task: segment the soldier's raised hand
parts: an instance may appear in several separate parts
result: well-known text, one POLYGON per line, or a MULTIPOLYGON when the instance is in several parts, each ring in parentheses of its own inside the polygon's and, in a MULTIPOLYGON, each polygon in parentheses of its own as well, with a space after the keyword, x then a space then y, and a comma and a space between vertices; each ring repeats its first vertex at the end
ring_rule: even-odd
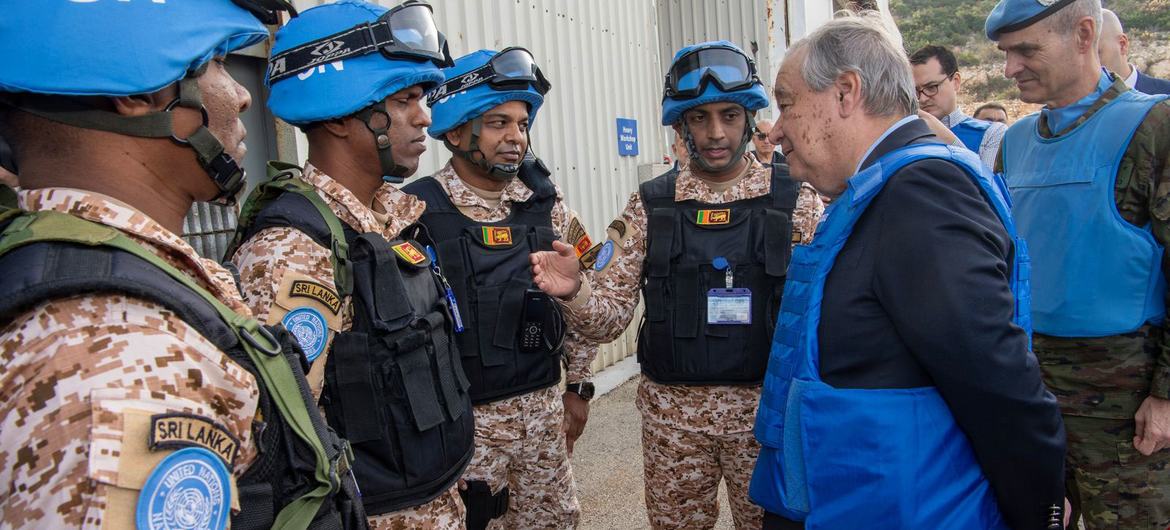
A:
POLYGON ((568 299, 577 293, 581 285, 580 270, 580 265, 573 247, 560 241, 554 241, 553 246, 553 251, 541 251, 530 254, 534 281, 537 286, 548 295, 564 299, 568 299))

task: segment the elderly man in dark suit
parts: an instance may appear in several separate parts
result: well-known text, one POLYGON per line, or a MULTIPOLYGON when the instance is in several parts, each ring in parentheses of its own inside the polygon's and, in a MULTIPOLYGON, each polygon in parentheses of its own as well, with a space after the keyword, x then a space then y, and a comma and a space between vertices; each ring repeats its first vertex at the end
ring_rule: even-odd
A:
POLYGON ((1016 234, 1002 185, 969 150, 942 143, 916 112, 914 84, 907 58, 875 16, 835 19, 789 49, 776 81, 775 98, 781 114, 769 137, 785 151, 793 177, 807 180, 822 193, 834 198, 811 244, 797 247, 792 257, 755 430, 762 447, 750 488, 751 498, 768 512, 764 528, 849 529, 961 528, 966 530, 1062 528, 1064 433, 1056 400, 1043 386, 1037 361, 1029 351, 1026 250, 1016 234))

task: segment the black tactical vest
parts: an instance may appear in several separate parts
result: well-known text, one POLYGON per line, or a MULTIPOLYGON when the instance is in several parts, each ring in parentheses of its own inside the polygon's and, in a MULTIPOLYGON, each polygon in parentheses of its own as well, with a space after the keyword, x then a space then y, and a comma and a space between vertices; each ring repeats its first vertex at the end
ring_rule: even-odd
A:
POLYGON ((447 278, 451 279, 465 331, 456 335, 465 371, 471 382, 471 399, 474 404, 483 404, 553 386, 559 382, 561 373, 561 345, 564 335, 564 321, 556 302, 534 287, 529 258, 530 252, 552 249, 552 242, 559 238, 552 225, 551 214, 557 195, 547 172, 539 162, 527 161, 522 166, 519 177, 533 193, 527 202, 513 204, 511 216, 499 222, 481 224, 462 215, 433 177, 422 178, 402 188, 426 201, 427 208, 421 220, 428 228, 436 244, 439 259, 447 278))
POLYGON ((674 170, 640 185, 640 195, 649 218, 647 254, 643 267, 645 311, 638 339, 638 359, 643 373, 658 383, 693 385, 752 385, 763 381, 792 245, 792 216, 800 186, 788 176, 787 166, 773 166, 770 194, 723 204, 707 204, 694 201, 674 202, 677 174, 674 170), (714 266, 717 257, 724 257, 733 271, 733 287, 751 289, 750 324, 709 324, 707 315, 709 290, 725 288, 725 271, 714 266))
POLYGON ((251 195, 242 212, 240 226, 231 249, 267 227, 292 227, 334 253, 336 285, 341 296, 352 294, 352 329, 335 334, 328 358, 321 401, 329 424, 350 442, 355 456, 354 472, 367 513, 374 516, 421 505, 443 494, 458 480, 473 454, 474 426, 467 389, 468 383, 460 363, 442 277, 437 272, 426 249, 430 241, 422 225, 415 224, 402 231, 398 240, 387 241, 378 233, 358 233, 331 213, 310 185, 286 173, 266 183, 251 195), (339 226, 344 232, 339 238, 333 233, 339 226), (323 211, 332 217, 327 224, 323 211))
MULTIPOLYGON (((305 378, 304 354, 290 333, 280 326, 259 328, 254 332, 228 322, 209 300, 213 296, 200 288, 196 290, 175 278, 182 272, 167 272, 154 263, 157 257, 139 255, 103 242, 96 245, 80 233, 96 231, 115 233, 113 229, 63 214, 42 212, 34 216, 52 216, 55 227, 0 255, 0 326, 44 301, 83 294, 119 293, 161 305, 171 311, 252 374, 260 388, 259 409, 252 427, 259 454, 237 482, 241 511, 231 517, 232 529, 266 529, 281 525, 321 530, 367 528, 367 522, 349 468, 351 464, 345 442, 329 429, 316 410, 305 378), (295 425, 310 429, 306 436, 297 433, 295 425), (323 483, 317 473, 329 479, 323 483), (254 345, 246 349, 244 340, 254 345)), ((22 235, 34 214, 11 217, 0 223, 0 241, 22 235)))

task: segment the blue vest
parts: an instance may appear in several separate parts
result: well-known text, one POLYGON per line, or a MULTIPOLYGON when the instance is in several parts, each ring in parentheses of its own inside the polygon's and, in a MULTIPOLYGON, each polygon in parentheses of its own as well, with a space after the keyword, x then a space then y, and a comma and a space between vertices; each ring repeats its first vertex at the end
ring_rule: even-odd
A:
POLYGON ((964 120, 952 126, 950 129, 968 149, 978 154, 984 137, 992 122, 976 119, 969 117, 964 120))
POLYGON ((1010 128, 1003 143, 1005 176, 1012 198, 1013 210, 1021 235, 1027 240, 1034 265, 1032 316, 1036 333, 1065 337, 1101 337, 1131 332, 1152 321, 1160 321, 1165 314, 1164 297, 1166 287, 1160 264, 1164 248, 1153 239, 1149 226, 1137 227, 1122 219, 1116 207, 1114 187, 1120 161, 1137 128, 1154 104, 1166 96, 1149 96, 1130 90, 1120 95, 1071 132, 1056 138, 1043 138, 1038 133, 1036 113, 1022 119, 1010 128))
POLYGON ((931 157, 951 161, 963 168, 979 186, 1015 242, 1012 285, 1016 298, 1016 323, 1028 330, 1028 255, 1023 241, 1016 237, 1004 186, 966 149, 935 144, 917 144, 893 151, 850 179, 843 195, 831 204, 812 244, 794 249, 754 432, 762 446, 750 487, 751 498, 767 510, 804 523, 807 530, 855 528, 882 529, 957 528, 968 530, 1006 530, 992 491, 968 441, 936 388, 878 389, 837 389, 820 380, 818 327, 826 277, 859 218, 892 175, 908 164, 931 157))

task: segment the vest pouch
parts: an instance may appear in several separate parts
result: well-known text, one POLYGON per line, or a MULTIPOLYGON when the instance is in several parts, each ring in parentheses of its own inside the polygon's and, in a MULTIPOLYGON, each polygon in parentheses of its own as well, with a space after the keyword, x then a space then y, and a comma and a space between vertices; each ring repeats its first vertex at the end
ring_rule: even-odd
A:
POLYGON ((809 516, 804 522, 809 529, 872 528, 874 521, 882 521, 881 528, 964 528, 976 530, 1005 529, 995 498, 970 445, 935 387, 873 390, 833 388, 821 382, 794 380, 788 410, 798 416, 789 415, 785 429, 785 448, 799 442, 800 449, 785 457, 785 471, 793 470, 795 474, 785 476, 790 497, 802 473, 806 482, 809 516), (893 502, 873 504, 875 498, 893 502), (856 440, 866 440, 866 444, 858 446, 856 440))

